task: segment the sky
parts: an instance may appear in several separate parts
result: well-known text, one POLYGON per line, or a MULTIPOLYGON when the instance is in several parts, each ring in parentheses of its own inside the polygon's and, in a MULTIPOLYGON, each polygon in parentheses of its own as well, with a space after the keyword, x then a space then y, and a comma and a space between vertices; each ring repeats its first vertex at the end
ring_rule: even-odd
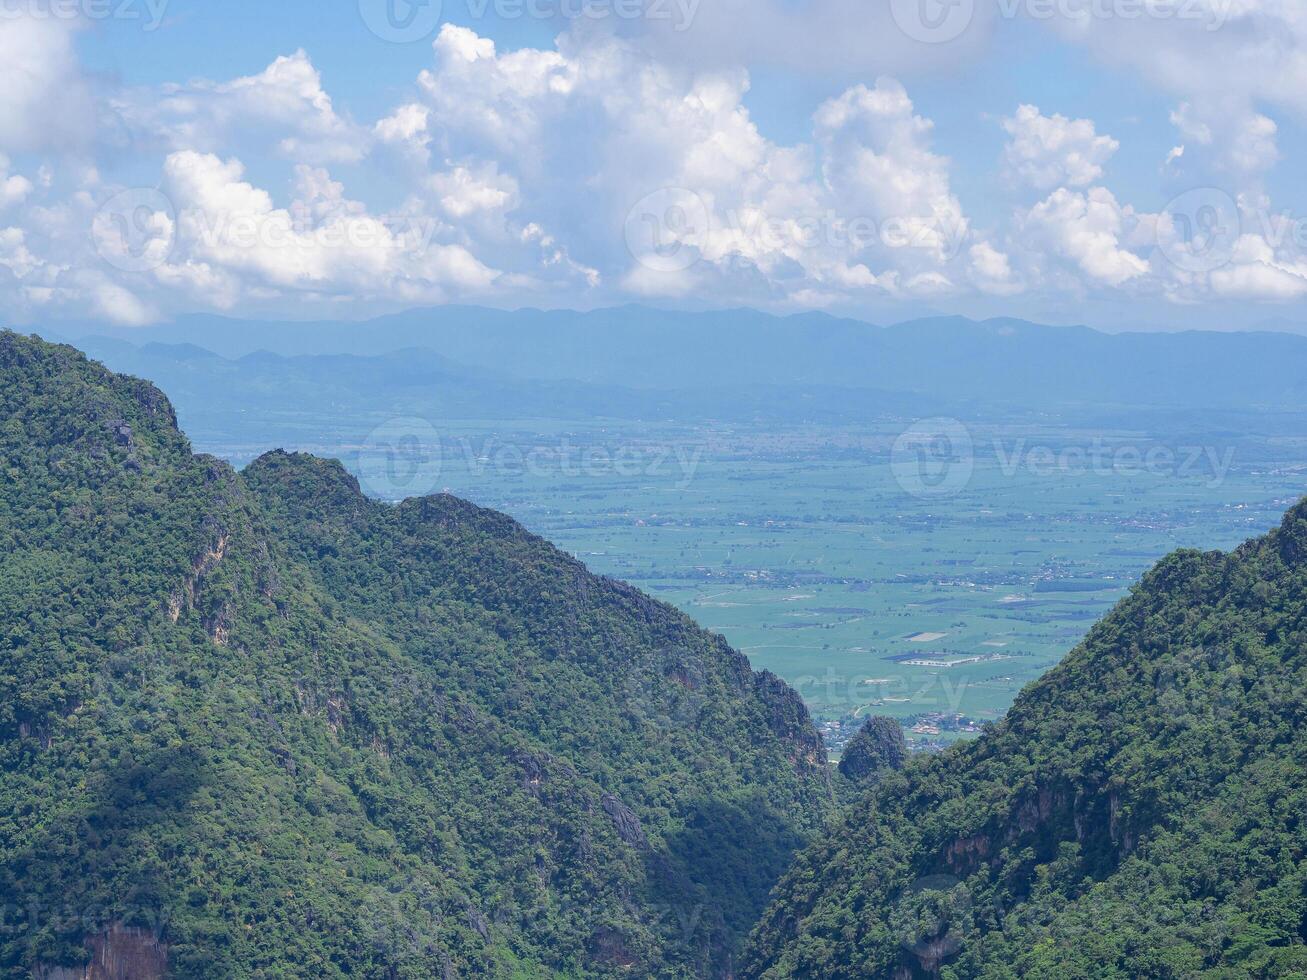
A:
POLYGON ((818 310, 885 323, 940 313, 1129 329, 1300 329, 1307 321, 1307 188, 1298 178, 1307 155, 1307 5, 1298 0, 442 0, 224 0, 0 0, 0 320, 18 327, 72 321, 141 326, 197 311, 253 318, 351 318, 448 303, 586 309, 628 303, 690 309, 748 306, 778 313, 818 310))

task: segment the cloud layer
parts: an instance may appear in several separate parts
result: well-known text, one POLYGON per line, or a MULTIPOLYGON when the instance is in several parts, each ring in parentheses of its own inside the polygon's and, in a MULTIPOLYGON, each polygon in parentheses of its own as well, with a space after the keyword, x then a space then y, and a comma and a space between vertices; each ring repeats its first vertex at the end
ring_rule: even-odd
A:
MULTIPOLYGON (((993 166, 1006 214, 979 224, 956 189, 956 167, 901 80, 884 75, 858 80, 813 106, 808 137, 786 144, 765 137, 749 110, 750 75, 728 57, 686 57, 717 15, 702 7, 703 29, 674 54, 656 29, 637 36, 577 23, 559 35, 554 48, 505 51, 471 29, 447 25, 434 37, 429 65, 413 79, 408 95, 381 118, 358 121, 338 108, 307 51, 288 52, 254 75, 138 89, 90 83, 76 60, 76 23, 15 18, 0 38, 0 313, 15 320, 94 316, 134 324, 184 311, 356 313, 448 301, 589 306, 640 298, 793 308, 857 309, 888 303, 1044 302, 1102 296, 1185 305, 1220 299, 1284 303, 1307 295, 1302 228, 1273 212, 1263 181, 1281 158, 1275 110, 1307 110, 1307 17, 1295 4, 1241 0, 1223 8, 1235 30, 1201 32, 1189 24, 1126 30, 1109 19, 1050 26, 1172 93, 1176 147, 1158 170, 1191 174, 1200 189, 1159 210, 1137 209, 1112 189, 1111 167, 1122 145, 1094 122, 1025 103, 995 115, 1003 149, 993 166), (1202 61, 1212 56, 1249 69, 1230 84, 1214 84, 1202 61)), ((809 26, 813 38, 851 14, 833 2, 809 26)), ((748 29, 761 31, 789 16, 784 5, 761 8, 748 29)))

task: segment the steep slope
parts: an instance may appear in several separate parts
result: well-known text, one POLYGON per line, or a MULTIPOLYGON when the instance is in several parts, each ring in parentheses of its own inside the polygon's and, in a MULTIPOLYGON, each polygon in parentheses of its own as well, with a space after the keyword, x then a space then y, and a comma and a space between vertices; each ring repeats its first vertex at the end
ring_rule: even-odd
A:
POLYGON ((1025 691, 1004 720, 978 740, 889 776, 846 814, 838 829, 795 861, 752 939, 744 977, 1278 978, 1307 976, 1307 701, 1307 507, 1291 510, 1278 530, 1229 554, 1181 552, 1162 561, 1061 665, 1025 691))
POLYGON ((388 507, 368 500, 338 463, 272 452, 240 475, 218 460, 193 455, 166 399, 149 384, 109 373, 74 350, 0 333, 0 977, 131 977, 360 976, 397 977, 718 976, 731 974, 734 951, 795 847, 817 827, 830 796, 823 751, 798 696, 672 609, 586 570, 505 518, 445 496, 388 507))

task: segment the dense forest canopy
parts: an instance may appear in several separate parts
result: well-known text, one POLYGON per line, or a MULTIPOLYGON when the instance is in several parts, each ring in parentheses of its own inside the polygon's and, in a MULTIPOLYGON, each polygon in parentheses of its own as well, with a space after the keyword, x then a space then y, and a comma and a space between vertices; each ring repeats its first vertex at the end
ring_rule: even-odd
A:
POLYGON ((192 452, 165 397, 150 384, 110 373, 72 349, 0 333, 0 672, 0 977, 56 976, 108 951, 143 977, 340 976, 437 977, 729 976, 739 946, 792 852, 818 829, 832 797, 823 747, 798 696, 673 609, 586 570, 507 518, 446 496, 388 506, 367 499, 339 463, 273 451, 242 472, 192 452))

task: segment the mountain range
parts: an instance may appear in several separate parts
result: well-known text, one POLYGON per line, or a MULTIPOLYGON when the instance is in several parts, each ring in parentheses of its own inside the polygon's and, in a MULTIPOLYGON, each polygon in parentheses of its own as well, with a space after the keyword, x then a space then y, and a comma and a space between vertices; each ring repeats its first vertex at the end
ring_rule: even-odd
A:
POLYGON ((885 327, 813 313, 779 317, 750 310, 685 313, 636 306, 586 312, 490 309, 453 306, 412 311, 363 322, 266 323, 197 315, 154 327, 105 331, 101 326, 71 323, 53 325, 49 339, 78 340, 91 333, 142 343, 194 344, 231 359, 262 351, 287 356, 333 354, 372 356, 420 347, 467 368, 487 370, 504 379, 581 382, 593 385, 675 392, 757 387, 859 389, 925 397, 946 403, 971 402, 1038 410, 1118 405, 1172 408, 1301 410, 1307 407, 1307 336, 1266 332, 1103 333, 1084 327, 1045 326, 1007 318, 977 322, 955 317, 920 320, 885 327))

